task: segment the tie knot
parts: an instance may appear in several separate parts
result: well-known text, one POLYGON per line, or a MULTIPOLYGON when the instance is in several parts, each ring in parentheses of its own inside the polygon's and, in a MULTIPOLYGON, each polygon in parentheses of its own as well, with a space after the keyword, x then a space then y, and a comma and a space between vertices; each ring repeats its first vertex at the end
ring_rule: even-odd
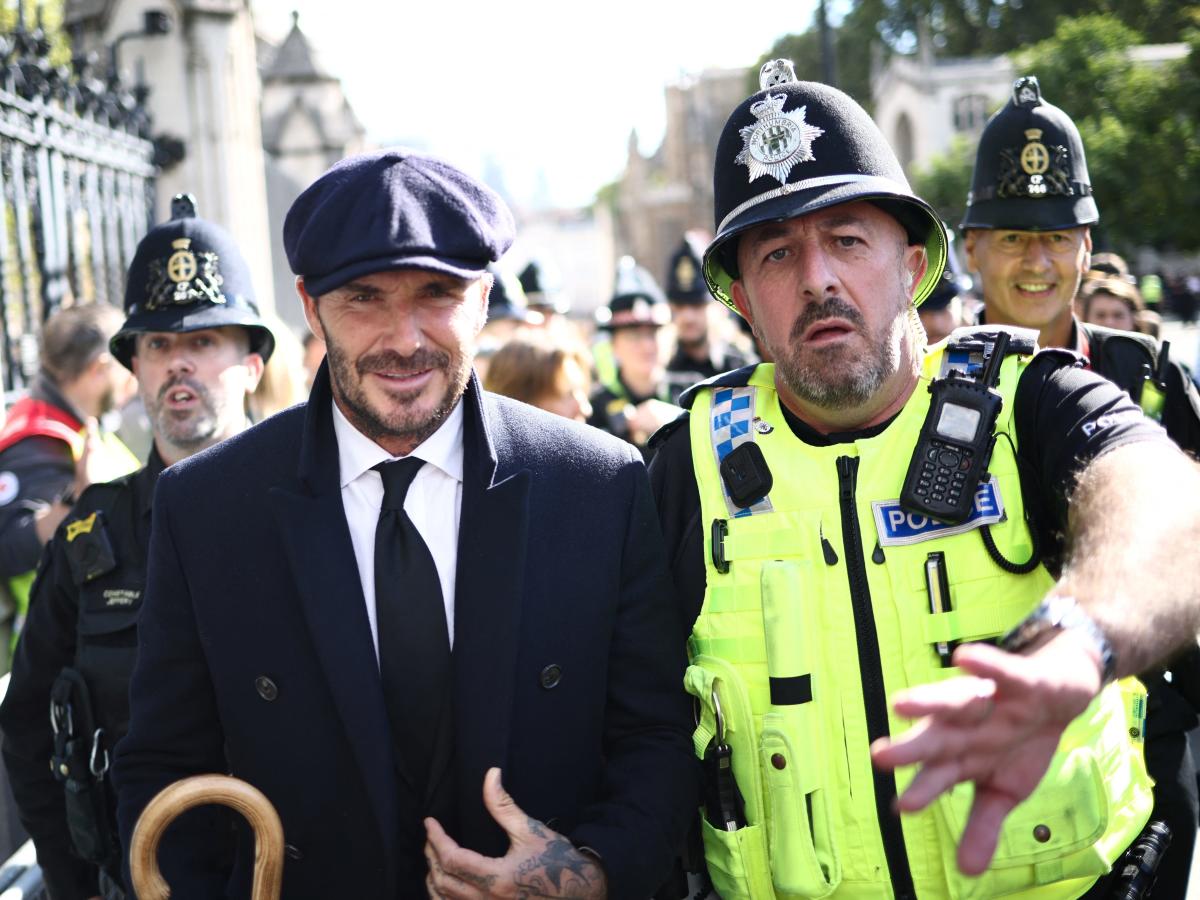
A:
POLYGON ((381 508, 388 510, 402 510, 409 487, 419 471, 426 462, 413 456, 382 463, 372 467, 381 474, 384 488, 384 494, 381 508))

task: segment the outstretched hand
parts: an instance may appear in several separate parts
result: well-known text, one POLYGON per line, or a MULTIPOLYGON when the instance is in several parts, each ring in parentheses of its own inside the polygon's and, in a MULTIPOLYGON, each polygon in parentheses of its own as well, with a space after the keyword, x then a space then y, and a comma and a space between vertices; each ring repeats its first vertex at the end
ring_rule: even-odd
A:
POLYGON ((501 774, 499 768, 490 768, 484 777, 483 792, 484 806, 509 837, 509 852, 502 858, 487 857, 458 845, 433 817, 425 820, 427 839, 425 853, 429 866, 426 886, 432 898, 578 898, 582 900, 601 900, 607 896, 606 876, 596 860, 580 852, 564 837, 522 811, 501 784, 501 774))
POLYGON ((1063 733, 1072 720, 1082 713, 1101 688, 1101 667, 1095 653, 1069 631, 1060 632, 1028 656, 1012 654, 984 644, 961 645, 952 659, 967 675, 909 689, 896 696, 892 706, 898 715, 919 720, 906 732, 894 738, 880 738, 872 747, 872 759, 879 768, 890 769, 915 763, 921 768, 897 802, 899 811, 920 811, 959 782, 972 781, 975 785, 974 801, 956 855, 960 870, 969 876, 983 873, 993 857, 1004 820, 1014 807, 1030 795, 1046 772, 1063 733))

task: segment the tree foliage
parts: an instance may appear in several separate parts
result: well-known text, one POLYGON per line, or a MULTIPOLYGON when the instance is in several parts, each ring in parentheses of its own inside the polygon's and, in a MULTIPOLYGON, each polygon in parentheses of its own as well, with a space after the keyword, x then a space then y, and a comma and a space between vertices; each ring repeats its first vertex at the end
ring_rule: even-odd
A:
MULTIPOLYGON (((1037 74, 1047 100, 1064 109, 1079 126, 1101 215, 1096 243, 1127 251, 1146 245, 1184 251, 1200 249, 1200 229, 1193 224, 1200 205, 1200 5, 1172 0, 851 0, 836 32, 838 85, 870 110, 870 45, 874 42, 886 53, 914 52, 919 20, 925 23, 935 57, 1011 54, 1019 72, 1037 74), (1128 49, 1142 43, 1166 43, 1184 40, 1192 47, 1188 58, 1150 66, 1133 61, 1128 49)), ((974 144, 957 139, 950 150, 914 174, 914 186, 951 224, 961 219, 973 164, 974 144)), ((781 37, 761 61, 781 55, 792 59, 801 78, 820 79, 819 37, 814 26, 802 34, 781 37)))
POLYGON ((24 13, 25 28, 29 31, 40 31, 50 45, 49 63, 56 66, 66 64, 72 59, 69 39, 62 27, 63 15, 63 0, 18 0, 15 4, 3 3, 0 7, 0 36, 10 36, 15 32, 20 20, 20 12, 24 13))
MULTIPOLYGON (((1200 28, 1200 3, 1186 0, 846 0, 829 4, 831 13, 843 13, 834 35, 837 85, 870 110, 870 71, 873 45, 884 53, 913 53, 917 48, 918 23, 925 23, 933 56, 946 58, 1008 54, 1052 37, 1060 20, 1095 15, 1110 16, 1139 34, 1146 43, 1178 42, 1189 29, 1200 28)), ((780 37, 754 68, 748 89, 757 90, 757 67, 769 59, 784 55, 793 60, 802 78, 821 80, 820 42, 815 22, 804 33, 780 37)))
POLYGON ((1127 51, 1141 41, 1141 36, 1111 16, 1091 16, 1061 22, 1053 37, 1014 55, 1020 69, 1038 74, 1046 98, 1070 113, 1080 130, 1101 215, 1101 235, 1123 249, 1145 244, 1183 250, 1200 249, 1200 232, 1194 225, 1195 210, 1200 208, 1200 31, 1191 31, 1189 58, 1158 65, 1136 64, 1127 51))

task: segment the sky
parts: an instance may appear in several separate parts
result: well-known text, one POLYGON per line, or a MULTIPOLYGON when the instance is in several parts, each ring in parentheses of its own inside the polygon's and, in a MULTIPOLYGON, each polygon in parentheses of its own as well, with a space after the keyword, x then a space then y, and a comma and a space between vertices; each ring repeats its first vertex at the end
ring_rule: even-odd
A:
POLYGON ((705 69, 752 66, 780 35, 808 28, 816 0, 765 5, 709 0, 600 0, 594 3, 530 0, 503 3, 461 0, 251 0, 257 28, 265 37, 279 41, 290 28, 293 9, 324 67, 340 80, 372 144, 405 144, 440 155, 495 185, 498 174, 509 197, 519 205, 579 207, 590 203, 599 187, 618 178, 624 166, 631 129, 637 129, 641 151, 651 154, 660 143, 664 126, 664 86, 705 69))

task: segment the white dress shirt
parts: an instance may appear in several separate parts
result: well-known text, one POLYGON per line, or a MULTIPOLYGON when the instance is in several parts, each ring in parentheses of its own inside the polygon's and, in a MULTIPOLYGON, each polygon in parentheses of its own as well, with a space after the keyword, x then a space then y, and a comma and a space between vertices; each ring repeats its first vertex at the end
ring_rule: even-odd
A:
MULTIPOLYGON (((410 454, 426 461, 411 484, 404 503, 404 510, 428 546, 438 573, 446 613, 449 638, 453 647, 457 548, 461 508, 463 469, 463 413, 461 399, 445 422, 410 454)), ((378 660, 378 636, 374 568, 375 536, 383 495, 382 477, 372 467, 382 462, 397 459, 354 427, 331 399, 335 435, 339 454, 341 496, 357 563, 367 613, 378 660)))

